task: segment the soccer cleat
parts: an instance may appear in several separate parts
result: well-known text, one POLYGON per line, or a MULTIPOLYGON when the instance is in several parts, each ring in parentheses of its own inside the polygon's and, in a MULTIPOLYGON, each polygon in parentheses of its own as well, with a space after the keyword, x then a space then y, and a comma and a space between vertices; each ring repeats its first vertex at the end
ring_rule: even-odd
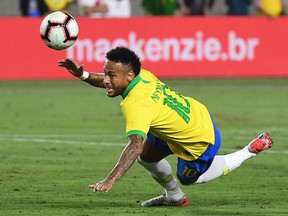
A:
POLYGON ((187 206, 188 204, 188 199, 185 195, 180 201, 172 201, 168 200, 165 194, 148 200, 141 203, 141 205, 145 207, 162 206, 187 206))
POLYGON ((250 142, 248 146, 248 150, 253 153, 257 154, 264 150, 268 148, 271 148, 273 144, 273 140, 270 137, 268 133, 262 133, 255 139, 250 142))

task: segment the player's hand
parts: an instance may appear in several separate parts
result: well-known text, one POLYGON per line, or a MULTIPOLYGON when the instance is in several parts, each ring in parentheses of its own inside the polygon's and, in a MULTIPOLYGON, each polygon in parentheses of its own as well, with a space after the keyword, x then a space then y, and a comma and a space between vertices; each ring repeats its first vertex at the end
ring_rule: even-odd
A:
POLYGON ((73 76, 78 77, 82 76, 84 70, 84 66, 83 65, 79 65, 74 61, 68 58, 67 58, 60 60, 57 62, 59 67, 65 67, 73 76))
POLYGON ((101 181, 95 184, 89 184, 88 187, 94 190, 92 191, 94 192, 101 191, 106 192, 110 191, 113 185, 113 184, 107 181, 108 180, 104 180, 102 181, 101 181))

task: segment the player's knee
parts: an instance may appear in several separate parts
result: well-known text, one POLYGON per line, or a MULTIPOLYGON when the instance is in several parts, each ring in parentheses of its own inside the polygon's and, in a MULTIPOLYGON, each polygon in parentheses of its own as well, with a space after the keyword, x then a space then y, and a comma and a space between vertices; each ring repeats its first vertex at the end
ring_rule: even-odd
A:
POLYGON ((140 156, 137 157, 137 162, 144 167, 146 167, 148 163, 143 160, 142 160, 140 156))
POLYGON ((137 157, 137 161, 140 165, 142 162, 142 158, 141 160, 140 156, 137 157))
POLYGON ((138 156, 137 161, 139 164, 147 170, 150 171, 154 169, 155 167, 155 163, 152 163, 144 161, 140 156, 138 156))

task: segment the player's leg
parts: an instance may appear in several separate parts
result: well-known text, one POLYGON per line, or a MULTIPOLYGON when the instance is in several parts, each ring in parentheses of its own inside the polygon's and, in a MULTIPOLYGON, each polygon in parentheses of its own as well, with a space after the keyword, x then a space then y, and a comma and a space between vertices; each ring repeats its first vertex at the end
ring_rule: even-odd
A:
POLYGON ((166 157, 171 154, 173 154, 169 148, 166 142, 156 137, 150 133, 148 133, 147 137, 143 145, 143 150, 141 154, 137 159, 138 163, 144 167, 150 174, 165 190, 165 194, 151 199, 146 201, 142 203, 142 206, 177 205, 181 205, 183 206, 188 204, 188 201, 185 195, 180 188, 175 177, 172 172, 171 166, 165 158, 166 157))
POLYGON ((196 160, 191 161, 187 161, 183 159, 179 158, 178 157, 177 172, 177 176, 182 185, 187 185, 194 184, 199 178, 200 177, 209 170, 218 151, 220 147, 221 143, 220 133, 219 132, 215 126, 214 127, 215 140, 213 145, 209 145, 203 154, 199 156, 196 160))
POLYGON ((229 172, 237 168, 246 160, 255 156, 260 152, 268 148, 272 147, 273 143, 273 142, 268 133, 263 133, 253 140, 246 146, 242 149, 233 153, 225 155, 216 155, 211 165, 207 171, 202 175, 201 175, 195 183, 203 183, 208 182, 214 179, 227 174, 229 172))
POLYGON ((186 161, 182 159, 178 158, 177 175, 179 181, 183 184, 203 183, 207 182, 224 175, 239 167, 244 161, 254 156, 258 153, 266 149, 271 147, 273 143, 272 140, 267 133, 260 134, 259 136, 250 142, 247 146, 240 150, 230 154, 220 156, 220 155, 215 156, 217 152, 220 147, 221 139, 220 134, 211 117, 213 124, 214 128, 214 132, 215 138, 214 145, 209 145, 205 152, 195 161, 186 161))

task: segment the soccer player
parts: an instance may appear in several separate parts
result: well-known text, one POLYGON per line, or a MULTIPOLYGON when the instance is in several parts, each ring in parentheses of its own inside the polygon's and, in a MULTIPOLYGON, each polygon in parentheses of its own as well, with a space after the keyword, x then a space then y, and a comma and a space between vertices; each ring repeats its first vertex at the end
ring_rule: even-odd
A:
POLYGON ((177 177, 181 184, 187 185, 207 182, 224 175, 240 166, 246 160, 253 157, 263 150, 272 147, 273 142, 268 133, 262 133, 241 150, 225 155, 215 155, 220 147, 220 134, 211 115, 205 106, 193 98, 185 96, 175 91, 157 78, 150 72, 141 68, 139 57, 130 49, 123 47, 117 47, 106 53, 106 61, 104 65, 104 73, 90 73, 84 70, 83 66, 68 58, 58 61, 58 65, 65 68, 74 76, 96 87, 105 88, 107 96, 112 98, 120 95, 123 99, 120 105, 126 122, 126 128, 127 144, 114 167, 105 179, 89 186, 94 192, 99 191, 109 192, 113 186, 129 169, 133 164, 137 160, 165 190, 164 194, 143 202, 141 206, 185 206, 189 203, 185 194, 180 188, 169 164, 165 157, 173 153, 178 156, 177 177))

